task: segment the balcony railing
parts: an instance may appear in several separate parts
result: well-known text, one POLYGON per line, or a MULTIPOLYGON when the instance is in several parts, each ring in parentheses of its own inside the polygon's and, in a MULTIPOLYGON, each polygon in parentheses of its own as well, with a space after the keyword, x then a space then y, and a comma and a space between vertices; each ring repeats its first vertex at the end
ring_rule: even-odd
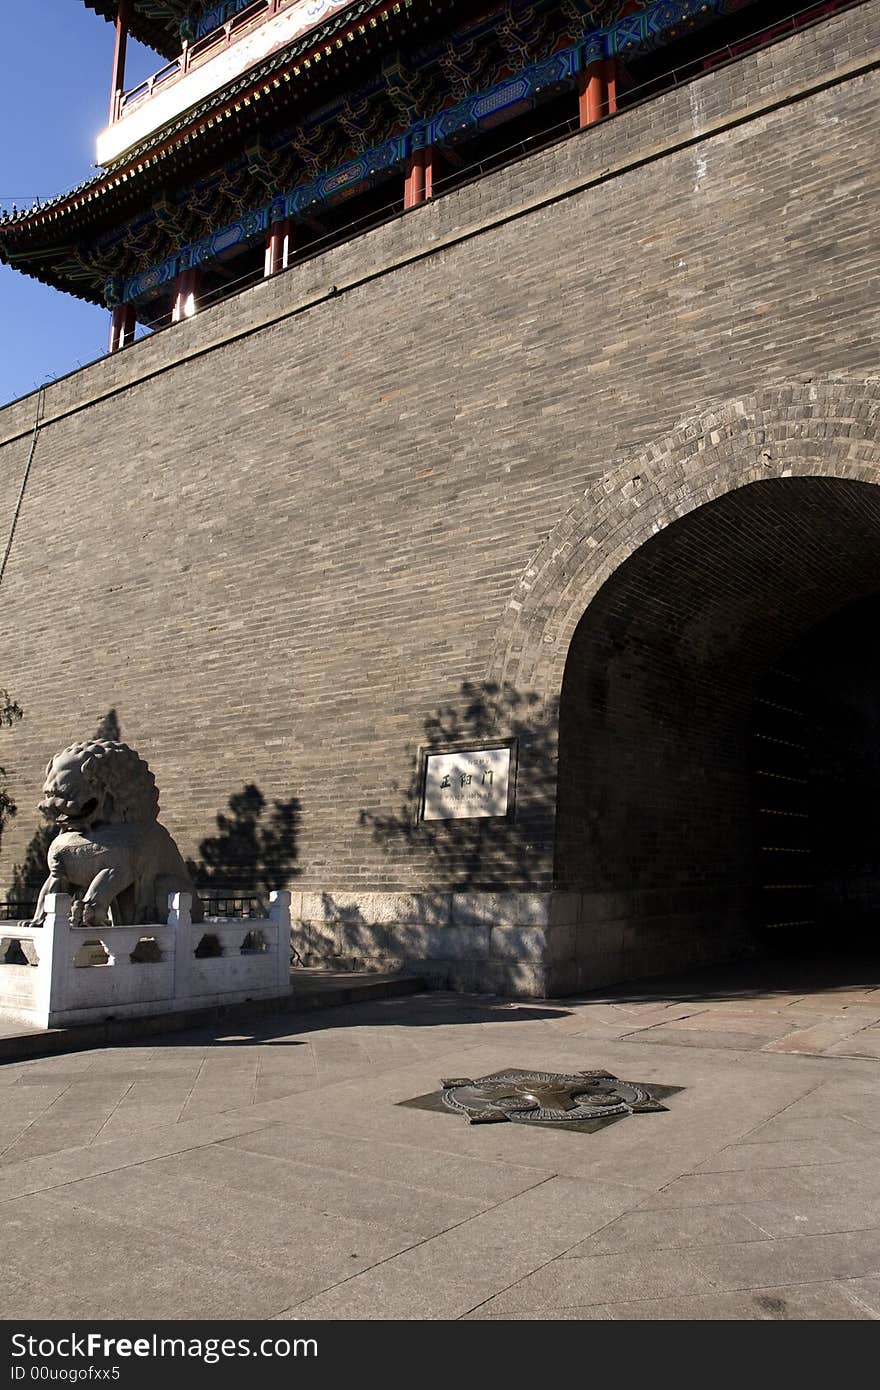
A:
MULTIPOLYGON (((191 43, 185 42, 179 56, 130 90, 117 92, 114 99, 112 121, 118 121, 140 103, 152 97, 159 89, 163 90, 203 63, 213 58, 279 12, 297 5, 305 9, 304 0, 252 0, 249 4, 210 33, 191 43)), ((310 9, 318 11, 311 22, 316 25, 323 16, 345 7, 341 4, 328 0, 323 8, 311 1, 310 9)))
MULTIPOLYGON (((254 0, 229 18, 220 27, 192 42, 187 42, 179 56, 136 87, 114 94, 110 124, 97 136, 96 163, 105 166, 235 80, 240 79, 273 54, 280 53, 298 41, 326 32, 326 21, 342 17, 353 8, 353 0, 254 0)), ((378 10, 389 0, 375 0, 378 10)))

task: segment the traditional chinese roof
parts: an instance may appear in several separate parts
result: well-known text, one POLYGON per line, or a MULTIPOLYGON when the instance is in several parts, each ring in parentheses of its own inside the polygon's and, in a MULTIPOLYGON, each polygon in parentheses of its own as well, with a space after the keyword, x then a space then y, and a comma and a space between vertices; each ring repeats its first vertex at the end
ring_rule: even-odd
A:
MULTIPOLYGON (((628 57, 665 44, 671 37, 752 4, 754 0, 432 0, 355 0, 344 8, 136 145, 94 177, 43 205, 0 220, 0 260, 50 285, 95 303, 141 300, 185 265, 204 264, 280 217, 299 217, 401 167, 408 151, 428 142, 440 147, 516 102, 516 84, 527 105, 574 81, 581 66, 607 53, 628 57)), ((139 9, 194 12, 188 5, 157 0, 139 9)), ((97 11, 112 12, 116 0, 87 0, 97 11)))
POLYGON ((103 171, 50 201, 0 221, 0 259, 49 285, 102 304, 105 274, 101 256, 87 243, 115 224, 122 224, 167 184, 203 167, 230 144, 241 146, 253 137, 254 127, 272 120, 272 109, 306 113, 326 100, 329 92, 351 83, 365 62, 383 55, 432 21, 442 27, 451 18, 472 8, 473 0, 359 0, 313 29, 133 148, 103 171), (341 30, 352 31, 352 40, 341 47, 332 42, 341 30))
MULTIPOLYGON (((183 37, 200 38, 253 4, 253 0, 131 0, 129 30, 136 39, 169 59, 173 59, 180 51, 183 37)), ((119 0, 81 0, 86 6, 110 22, 115 23, 119 0)), ((607 0, 571 0, 574 7, 587 13, 608 8, 607 0)), ((455 5, 446 5, 443 0, 421 0, 422 7, 428 10, 456 9, 455 5)), ((324 6, 318 3, 313 6, 316 20, 320 20, 324 6)), ((481 7, 479 0, 472 0, 470 10, 478 12, 481 7)), ((624 0, 611 0, 611 4, 620 9, 624 0)))
MULTIPOLYGON (((133 0, 131 7, 130 31, 137 40, 170 59, 181 50, 181 26, 189 18, 207 8, 207 4, 195 3, 191 0, 133 0)), ((119 0, 83 0, 87 7, 111 22, 115 22, 119 0)))
MULTIPOLYGON (((246 7, 253 0, 131 0, 130 31, 135 38, 170 59, 180 51, 182 32, 187 31, 194 37, 199 37, 246 7)), ((611 12, 616 14, 641 7, 639 0, 568 0, 573 13, 591 19, 598 25, 606 23, 611 12)), ((111 22, 115 22, 119 0, 82 0, 88 7, 111 22)), ((442 0, 423 0, 425 8, 446 8, 442 0)), ((484 6, 477 0, 471 0, 470 9, 475 18, 484 6)), ((517 0, 513 0, 511 10, 519 8, 517 0)))

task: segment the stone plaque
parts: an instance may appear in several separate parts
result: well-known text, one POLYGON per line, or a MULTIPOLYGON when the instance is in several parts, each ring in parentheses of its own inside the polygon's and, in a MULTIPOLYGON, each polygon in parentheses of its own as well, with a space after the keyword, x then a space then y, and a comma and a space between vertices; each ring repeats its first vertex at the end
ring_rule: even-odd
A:
POLYGON ((475 750, 426 754, 423 818, 427 820, 497 817, 505 817, 509 810, 511 746, 506 745, 475 750))

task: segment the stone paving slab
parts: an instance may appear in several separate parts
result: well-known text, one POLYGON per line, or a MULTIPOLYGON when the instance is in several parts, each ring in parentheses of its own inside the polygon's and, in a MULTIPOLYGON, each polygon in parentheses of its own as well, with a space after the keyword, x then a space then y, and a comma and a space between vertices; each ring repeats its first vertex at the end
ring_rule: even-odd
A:
POLYGON ((190 1009, 143 1017, 108 1018, 99 1022, 44 1029, 9 1019, 0 1010, 0 1062, 47 1056, 178 1031, 187 1031, 202 1026, 215 1027, 282 1011, 297 1013, 328 1007, 416 993, 424 987, 424 982, 419 976, 393 973, 334 971, 304 967, 291 968, 291 994, 276 998, 190 1009))
POLYGON ((359 1275, 290 1310, 288 1317, 326 1319, 455 1319, 491 1297, 493 1288, 528 1277, 536 1262, 552 1261, 565 1251, 574 1234, 579 1239, 613 1219, 633 1201, 631 1190, 606 1184, 585 1185, 570 1179, 554 1178, 528 1191, 514 1202, 501 1204, 429 1242, 424 1242, 363 1275, 359 1275))
POLYGON ((150 1164, 122 1169, 109 1182, 104 1178, 86 1179, 64 1188, 63 1202, 87 1217, 90 1213, 141 1231, 157 1233, 171 1245, 182 1242, 217 1267, 234 1268, 239 1261, 250 1267, 264 1267, 276 1278, 297 1279, 300 1300, 419 1243, 419 1232, 291 1202, 264 1192, 257 1201, 252 1191, 233 1190, 202 1175, 150 1164), (222 1209, 223 1221, 213 1219, 213 1209, 222 1209), (300 1257, 304 1248, 310 1254, 306 1262, 300 1257))
POLYGON ((880 1058, 880 1027, 872 1026, 863 1029, 841 1041, 835 1043, 824 1050, 827 1056, 847 1056, 880 1058))
POLYGON ((435 994, 379 999, 312 1012, 229 1019, 185 1031, 0 1065, 0 1226, 5 1234, 0 1316, 9 1318, 170 1317, 320 1319, 675 1320, 880 1319, 880 1060, 872 1049, 880 1001, 875 964, 845 961, 756 965, 615 989, 578 1000, 521 1002, 435 994), (479 1075, 511 1066, 563 1071, 605 1067, 626 1079, 680 1087, 660 1113, 632 1116, 588 1136, 510 1124, 470 1126, 458 1117, 398 1104, 435 1089, 443 1075, 479 1075))
MULTIPOLYGON (((766 1035, 759 1033, 753 1034, 715 1029, 711 1030, 692 1028, 680 1031, 673 1026, 662 1025, 643 1030, 647 1036, 646 1040, 655 1045, 664 1044, 682 1047, 726 1049, 738 1051, 758 1051, 765 1045, 766 1035)), ((627 1038, 636 1038, 636 1034, 628 1033, 627 1038)))
POLYGON ((313 1129, 304 1132, 296 1125, 274 1125, 265 1129, 231 1139, 224 1144, 251 1154, 266 1154, 323 1171, 335 1171, 359 1179, 380 1175, 384 1181, 394 1181, 440 1193, 494 1203, 515 1195, 553 1176, 551 1169, 494 1163, 471 1156, 460 1156, 399 1143, 321 1133, 313 1129))
MULTIPOLYGON (((669 1298, 664 1297, 572 1308, 546 1308, 541 1310, 541 1321, 565 1320, 873 1320, 878 1314, 860 1298, 861 1280, 801 1286, 770 1288, 743 1293, 716 1293, 669 1298)), ((532 1312, 492 1313, 483 1308, 466 1316, 471 1320, 532 1320, 532 1312)))

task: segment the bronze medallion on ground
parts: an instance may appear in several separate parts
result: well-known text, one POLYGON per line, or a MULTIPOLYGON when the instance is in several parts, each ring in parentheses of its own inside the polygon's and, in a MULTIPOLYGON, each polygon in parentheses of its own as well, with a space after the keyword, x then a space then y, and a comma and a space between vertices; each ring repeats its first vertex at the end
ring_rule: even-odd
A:
POLYGON ((408 1106, 450 1112, 465 1116, 471 1124, 511 1122, 589 1132, 629 1115, 667 1110, 661 1100, 681 1088, 621 1080, 604 1069, 565 1074, 517 1069, 509 1069, 481 1077, 445 1079, 441 1082, 442 1090, 401 1103, 408 1106))

